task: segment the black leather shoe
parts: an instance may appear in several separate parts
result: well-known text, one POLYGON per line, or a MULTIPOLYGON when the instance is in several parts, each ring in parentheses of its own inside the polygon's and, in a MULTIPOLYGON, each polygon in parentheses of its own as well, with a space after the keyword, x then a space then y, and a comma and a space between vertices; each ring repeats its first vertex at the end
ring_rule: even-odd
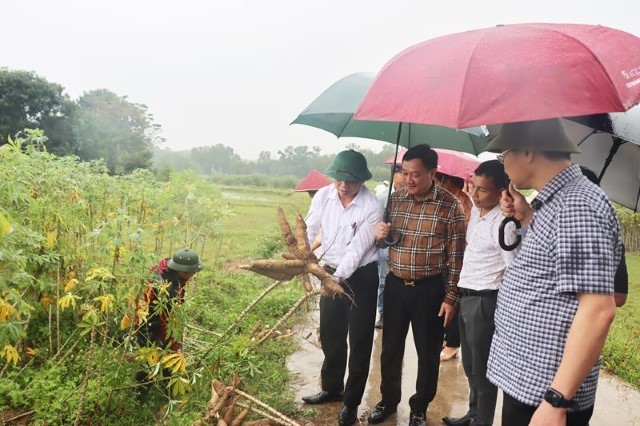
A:
POLYGON ((411 411, 410 416, 409 426, 425 426, 427 425, 426 420, 426 416, 425 412, 421 412, 411 411))
POLYGON ((382 422, 389 416, 397 411, 397 406, 393 406, 385 405, 381 400, 374 408, 368 417, 368 423, 374 424, 382 422))
POLYGON ((357 418, 357 406, 350 407, 352 406, 343 405, 338 417, 338 422, 339 426, 351 426, 356 422, 357 418))
POLYGON ((469 426, 472 420, 472 416, 468 413, 463 416, 458 418, 450 417, 445 417, 442 419, 443 423, 449 426, 469 426))
POLYGON ((330 402, 342 401, 343 397, 343 392, 337 392, 339 393, 325 391, 321 391, 316 394, 303 397, 302 398, 303 401, 308 404, 321 404, 325 403, 330 402))

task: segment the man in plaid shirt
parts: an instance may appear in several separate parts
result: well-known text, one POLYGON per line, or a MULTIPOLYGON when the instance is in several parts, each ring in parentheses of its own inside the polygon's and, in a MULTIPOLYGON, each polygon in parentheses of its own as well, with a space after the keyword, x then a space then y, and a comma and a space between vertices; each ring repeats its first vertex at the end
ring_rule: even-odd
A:
POLYGON ((381 364, 381 388, 382 398, 368 418, 368 423, 380 423, 396 411, 401 398, 401 386, 402 364, 406 337, 411 324, 418 358, 418 369, 415 394, 410 398, 410 426, 426 426, 426 410, 436 393, 444 328, 453 318, 458 301, 457 285, 465 244, 465 219, 462 207, 454 195, 434 183, 437 166, 437 153, 426 144, 412 147, 404 155, 402 168, 406 187, 393 193, 391 199, 389 223, 381 222, 376 226, 376 239, 379 245, 392 237, 395 244, 390 245, 388 263, 390 271, 385 280, 384 319, 381 364))
POLYGON ((489 145, 488 150, 502 153, 498 156, 512 182, 510 194, 505 191, 501 203, 503 208, 528 227, 520 252, 506 271, 498 297, 495 319, 496 327, 489 358, 487 378, 504 391, 502 419, 504 425, 587 425, 593 412, 600 363, 599 357, 615 313, 614 290, 614 276, 622 251, 617 218, 605 194, 581 173, 579 166, 571 163, 570 153, 580 153, 579 148, 569 140, 560 121, 553 119, 502 125, 499 136, 489 145), (539 193, 529 209, 522 195, 513 190, 513 185, 519 188, 535 188, 539 193))

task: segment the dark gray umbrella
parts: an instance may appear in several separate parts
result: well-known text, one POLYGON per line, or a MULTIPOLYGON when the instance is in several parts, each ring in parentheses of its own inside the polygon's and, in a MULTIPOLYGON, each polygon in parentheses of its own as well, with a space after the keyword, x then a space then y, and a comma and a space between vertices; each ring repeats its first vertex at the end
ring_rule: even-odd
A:
MULTIPOLYGON (((613 201, 637 212, 640 205, 640 106, 637 106, 623 113, 596 114, 562 119, 564 125, 571 140, 580 146, 582 153, 572 155, 572 161, 595 172, 599 179, 601 187, 609 197, 613 201)), ((489 125, 488 129, 490 134, 489 139, 498 134, 500 125, 489 125)))
POLYGON ((640 107, 635 107, 624 113, 599 114, 568 119, 564 120, 568 135, 580 146, 582 153, 572 155, 573 161, 592 170, 598 175, 601 187, 611 200, 634 211, 638 211, 640 195, 640 107))

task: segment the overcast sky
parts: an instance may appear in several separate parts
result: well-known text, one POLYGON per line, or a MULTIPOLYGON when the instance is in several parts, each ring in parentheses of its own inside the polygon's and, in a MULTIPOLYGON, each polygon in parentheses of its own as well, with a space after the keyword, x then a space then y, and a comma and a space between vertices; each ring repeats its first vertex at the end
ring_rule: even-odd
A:
POLYGON ((600 24, 640 35, 640 20, 637 16, 638 0, 546 0, 526 1, 504 0, 468 1, 386 0, 255 0, 199 1, 125 0, 95 1, 5 0, 0 5, 2 36, 0 43, 0 66, 33 71, 50 81, 63 85, 71 97, 76 98, 86 91, 103 88, 128 97, 133 102, 146 104, 163 131, 167 147, 176 150, 220 143, 230 146, 243 158, 255 159, 260 151, 267 150, 275 153, 288 145, 320 146, 325 153, 338 152, 350 141, 378 150, 382 143, 358 139, 339 139, 318 129, 289 124, 312 100, 335 81, 354 72, 377 71, 395 54, 418 42, 445 34, 501 24, 529 22, 558 22, 600 24))

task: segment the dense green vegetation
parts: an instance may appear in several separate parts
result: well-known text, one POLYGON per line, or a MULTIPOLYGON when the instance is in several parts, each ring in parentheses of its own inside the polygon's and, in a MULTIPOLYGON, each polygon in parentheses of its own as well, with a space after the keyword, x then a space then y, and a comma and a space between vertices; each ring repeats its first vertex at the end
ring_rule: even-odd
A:
POLYGON ((0 371, 0 403, 4 421, 17 416, 37 424, 149 424, 162 418, 169 424, 187 424, 201 416, 210 394, 210 382, 213 377, 228 383, 237 375, 242 379, 242 389, 287 414, 297 415, 286 385, 289 375, 283 362, 292 349, 291 340, 267 340, 259 345, 253 333, 276 323, 304 293, 298 282, 284 283, 267 296, 233 329, 228 329, 243 309, 273 281, 235 268, 238 258, 274 256, 282 248, 274 233, 276 226, 275 205, 283 205, 289 213, 308 205, 307 194, 261 190, 223 199, 221 191, 192 172, 172 173, 168 182, 158 183, 150 172, 142 170, 126 176, 111 176, 102 162, 83 163, 72 157, 59 158, 37 149, 30 137, 38 138, 37 132, 0 148, 0 301, 0 355, 4 363, 0 371), (184 352, 177 358, 163 351, 139 349, 133 338, 138 316, 145 314, 137 299, 148 279, 150 267, 182 246, 190 246, 199 252, 206 266, 189 284, 186 302, 172 314, 177 330, 183 330, 184 352), (156 384, 145 400, 139 398, 134 374, 142 369, 152 374, 171 364, 171 376, 153 375, 156 384))
POLYGON ((640 317, 638 313, 640 309, 640 255, 635 253, 626 255, 629 277, 629 293, 626 304, 622 307, 617 309, 615 320, 611 328, 603 353, 603 362, 604 366, 622 379, 640 389, 640 351, 640 317))

